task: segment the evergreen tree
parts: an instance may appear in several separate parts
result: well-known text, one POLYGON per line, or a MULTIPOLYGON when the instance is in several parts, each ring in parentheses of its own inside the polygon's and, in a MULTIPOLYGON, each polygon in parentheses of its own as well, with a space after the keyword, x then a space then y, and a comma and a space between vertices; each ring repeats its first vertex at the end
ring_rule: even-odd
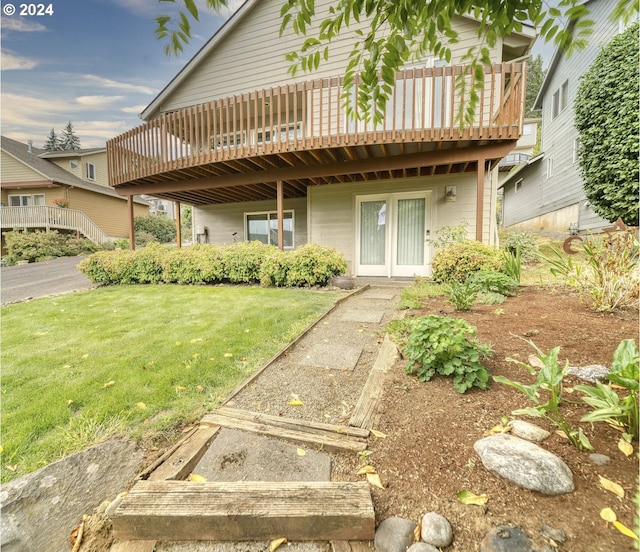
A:
POLYGON ((545 76, 545 72, 543 69, 543 60, 541 54, 530 60, 528 65, 527 74, 526 108, 525 117, 541 117, 541 114, 538 110, 534 111, 533 106, 545 76))
POLYGON ((60 149, 67 151, 68 150, 76 150, 80 149, 80 140, 78 136, 74 134, 73 126, 71 121, 69 121, 63 130, 62 135, 60 141, 61 145, 60 149))
POLYGON ((56 134, 54 129, 52 128, 48 136, 44 146, 45 150, 50 152, 55 151, 59 151, 61 148, 59 139, 56 134))

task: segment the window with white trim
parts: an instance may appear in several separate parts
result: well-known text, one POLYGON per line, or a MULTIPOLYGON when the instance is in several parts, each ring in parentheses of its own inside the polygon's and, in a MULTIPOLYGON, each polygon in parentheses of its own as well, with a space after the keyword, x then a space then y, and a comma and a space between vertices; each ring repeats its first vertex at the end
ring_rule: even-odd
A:
POLYGON ((523 179, 521 178, 515 182, 514 189, 514 193, 518 193, 521 190, 523 182, 523 179))
POLYGON ((92 163, 87 162, 85 165, 85 175, 88 180, 96 180, 96 172, 95 165, 92 163))
POLYGON ((552 119, 556 118, 568 105, 568 80, 566 80, 554 93, 552 97, 552 119))
MULTIPOLYGON (((278 223, 277 212, 257 212, 253 213, 245 213, 245 225, 246 239, 249 241, 260 241, 265 244, 278 245, 278 223)), ((283 242, 285 248, 294 248, 294 210, 283 211, 283 242)))
POLYGON ((18 206, 45 206, 45 194, 13 194, 8 196, 9 206, 15 207, 18 206))
POLYGON ((70 160, 69 163, 71 169, 77 169, 78 165, 78 161, 76 160, 70 160))
POLYGON ((548 157, 547 160, 547 175, 546 173, 547 178, 549 178, 553 175, 554 165, 553 161, 553 157, 548 157))

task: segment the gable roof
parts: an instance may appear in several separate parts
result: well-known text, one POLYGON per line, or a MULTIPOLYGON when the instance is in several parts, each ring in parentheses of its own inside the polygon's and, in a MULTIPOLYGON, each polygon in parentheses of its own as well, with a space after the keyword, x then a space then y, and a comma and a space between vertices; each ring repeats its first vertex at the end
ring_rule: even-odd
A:
POLYGON ((544 153, 541 153, 536 156, 527 160, 527 161, 522 163, 510 172, 506 178, 502 182, 498 184, 498 189, 502 188, 527 168, 535 164, 544 158, 544 153))
MULTIPOLYGON (((21 163, 39 174, 45 179, 55 183, 71 186, 124 200, 126 199, 110 187, 103 186, 82 180, 49 160, 43 158, 43 154, 50 153, 45 150, 34 147, 32 147, 30 152, 28 145, 6 137, 2 135, 0 143, 0 149, 21 163)), ((147 203, 140 200, 135 200, 141 203, 147 203)), ((94 153, 100 150, 93 150, 94 153)), ((63 152, 68 155, 70 152, 63 152)))
MULTIPOLYGON (((47 151, 45 150, 38 156, 44 159, 61 158, 81 157, 106 152, 106 147, 101 148, 94 148, 71 150, 47 151)), ((31 148, 35 150, 37 148, 31 148)))

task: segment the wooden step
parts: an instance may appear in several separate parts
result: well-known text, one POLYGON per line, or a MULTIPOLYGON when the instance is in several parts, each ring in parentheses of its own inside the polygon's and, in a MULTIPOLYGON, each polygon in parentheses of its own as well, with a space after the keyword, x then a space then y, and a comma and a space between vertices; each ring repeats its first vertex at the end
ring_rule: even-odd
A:
POLYGON ((236 482, 138 481, 124 498, 112 517, 114 535, 117 540, 143 540, 192 541, 196 540, 231 541, 270 540, 282 537, 292 540, 306 541, 325 540, 373 540, 375 528, 374 510, 368 482, 236 482))
POLYGON ((225 407, 221 407, 203 418, 203 423, 225 427, 287 440, 295 443, 310 446, 317 446, 326 452, 360 452, 367 448, 367 438, 370 432, 366 429, 312 422, 269 415, 225 407))

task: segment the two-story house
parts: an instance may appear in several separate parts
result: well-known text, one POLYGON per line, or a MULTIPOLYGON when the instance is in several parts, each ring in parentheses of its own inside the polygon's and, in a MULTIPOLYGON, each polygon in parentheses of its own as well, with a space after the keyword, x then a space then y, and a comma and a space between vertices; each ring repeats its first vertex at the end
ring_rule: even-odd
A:
POLYGON ((503 206, 503 222, 506 227, 539 229, 567 232, 597 231, 611 224, 594 213, 584 193, 578 156, 579 136, 574 124, 574 102, 580 82, 580 78, 589 68, 602 48, 618 33, 625 29, 621 23, 610 18, 616 3, 608 0, 588 0, 584 2, 590 11, 589 18, 594 21, 593 32, 585 48, 577 51, 570 57, 558 49, 553 56, 533 108, 542 110, 542 153, 530 159, 509 174, 502 184, 504 193, 503 206))
POLYGON ((3 136, 0 145, 0 156, 1 227, 3 232, 18 229, 43 229, 78 233, 97 243, 104 243, 129 234, 130 212, 135 216, 145 216, 149 214, 149 205, 145 202, 133 197, 131 205, 108 185, 106 148, 48 152, 3 136))
MULTIPOLYGON (((342 100, 344 72, 355 36, 353 29, 332 42, 330 59, 312 74, 290 77, 285 54, 300 47, 300 38, 294 35, 279 36, 281 2, 274 0, 247 0, 146 108, 141 116, 147 123, 107 142, 111 184, 121 195, 144 194, 193 205, 194 240, 220 244, 240 240, 258 240, 288 249, 310 242, 334 247, 345 255, 353 276, 408 276, 429 274, 432 252, 429 239, 441 226, 468 223, 471 238, 492 244, 497 236, 495 209, 498 175, 497 164, 513 147, 522 133, 526 68, 523 62, 536 35, 530 26, 498 42, 491 55, 473 124, 462 129, 455 118, 462 99, 456 92, 456 79, 467 70, 461 63, 462 56, 476 40, 477 22, 469 16, 455 19, 460 41, 454 47, 452 64, 430 56, 399 71, 383 122, 377 125, 347 118, 342 100)), ((330 0, 315 2, 318 13, 329 10, 330 0)))

